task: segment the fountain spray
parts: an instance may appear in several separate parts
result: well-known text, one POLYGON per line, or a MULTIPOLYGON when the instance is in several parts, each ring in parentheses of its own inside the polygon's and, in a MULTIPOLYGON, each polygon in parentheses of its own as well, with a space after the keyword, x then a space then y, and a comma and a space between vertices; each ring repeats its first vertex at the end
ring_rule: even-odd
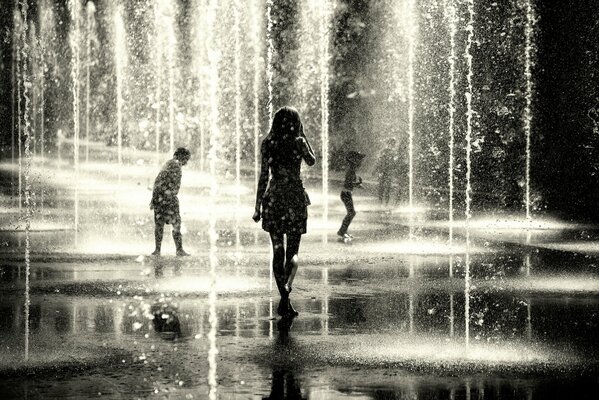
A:
POLYGON ((409 209, 413 210, 414 172, 414 159, 413 155, 414 151, 413 147, 414 135, 413 124, 414 126, 414 67, 415 57, 416 35, 416 26, 417 22, 415 12, 415 0, 407 0, 406 7, 407 19, 408 65, 407 69, 408 111, 408 151, 409 173, 409 209))
MULTIPOLYGON (((17 68, 16 61, 18 57, 18 28, 17 13, 15 9, 13 17, 13 27, 11 69, 11 115, 12 119, 11 130, 11 167, 14 169, 16 163, 15 160, 15 150, 16 142, 15 138, 16 134, 15 130, 18 116, 15 107, 17 100, 16 90, 17 80, 17 68)), ((14 174, 11 174, 11 189, 14 198, 14 174)))
POLYGON ((175 130, 175 117, 174 113, 175 109, 174 91, 175 55, 176 41, 174 29, 174 15, 175 10, 172 8, 175 6, 173 2, 168 2, 170 13, 167 13, 166 23, 169 25, 166 32, 167 36, 167 64, 168 72, 169 94, 169 125, 170 147, 170 154, 174 154, 175 130))
MULTIPOLYGON (((455 90, 456 72, 456 49, 455 38, 457 31, 457 23, 456 8, 453 0, 447 0, 445 12, 448 23, 449 32, 450 52, 448 59, 449 65, 449 85, 448 89, 449 95, 448 111, 449 115, 449 123, 448 127, 449 141, 449 156, 448 175, 449 197, 449 213, 448 217, 449 223, 449 248, 453 249, 453 232, 454 212, 453 208, 454 186, 454 161, 455 131, 455 113, 456 109, 455 102, 456 88, 455 90)), ((449 276, 453 278, 454 260, 453 253, 450 255, 449 276)))
POLYGON ((456 78, 456 46, 455 39, 457 31, 457 27, 456 8, 453 0, 447 0, 446 5, 446 17, 448 21, 449 32, 450 52, 448 59, 449 65, 449 102, 448 106, 449 120, 448 132, 449 134, 449 156, 448 175, 449 197, 449 246, 453 247, 453 225, 454 215, 453 204, 454 182, 454 157, 455 135, 455 113, 456 109, 455 102, 456 88, 455 90, 456 78))
MULTIPOLYGON (((25 215, 25 232, 26 236, 25 251, 25 267, 26 271, 25 292, 25 360, 29 360, 29 336, 30 280, 30 248, 31 250, 30 236, 32 209, 30 174, 32 154, 30 148, 31 138, 30 123, 31 119, 30 110, 30 101, 28 88, 31 86, 29 81, 26 67, 29 60, 29 47, 27 41, 23 40, 21 43, 21 60, 23 63, 23 95, 24 103, 23 126, 23 135, 25 139, 24 148, 26 160, 24 174, 24 188, 26 212, 25 215)), ((22 15, 22 38, 26 39, 27 31, 28 6, 27 1, 20 2, 22 15)))
POLYGON ((235 144, 236 148, 235 157, 236 165, 235 169, 236 173, 236 209, 235 213, 236 221, 236 226, 235 230, 236 236, 236 246, 240 246, 240 218, 239 211, 241 208, 241 192, 240 194, 241 183, 241 105, 242 96, 241 89, 241 45, 240 12, 240 4, 236 1, 233 2, 234 24, 233 28, 234 42, 234 66, 235 70, 234 75, 235 97, 235 144))
POLYGON ((253 65, 254 69, 253 86, 253 126, 254 148, 254 167, 255 189, 257 192, 259 176, 259 159, 260 155, 259 146, 260 119, 259 108, 260 105, 259 100, 260 78, 260 54, 261 50, 260 41, 260 27, 262 22, 259 11, 259 0, 253 0, 251 5, 252 23, 251 37, 253 49, 253 65))
MULTIPOLYGON (((321 128, 322 176, 323 206, 323 226, 327 227, 328 217, 328 174, 329 166, 328 164, 329 142, 328 134, 329 126, 329 31, 330 5, 329 0, 322 0, 321 6, 320 25, 320 68, 321 96, 320 100, 321 104, 321 128)), ((326 242, 326 234, 322 237, 326 242)))
POLYGON ((468 20, 466 29, 467 33, 467 38, 464 56, 467 64, 467 73, 466 77, 467 83, 467 89, 465 93, 466 103, 467 108, 466 115, 467 119, 466 136, 466 209, 465 213, 466 237, 466 248, 465 267, 466 271, 465 282, 465 330, 466 346, 469 347, 470 291, 470 236, 469 227, 471 216, 471 194, 472 190, 471 185, 471 172, 472 134, 472 128, 474 112, 472 105, 473 83, 472 84, 473 70, 473 58, 471 54, 471 50, 474 39, 474 0, 467 0, 468 20))
POLYGON ((123 162, 122 155, 123 113, 124 102, 123 95, 123 85, 127 55, 126 44, 126 33, 123 18, 123 9, 122 5, 118 5, 115 10, 114 19, 115 50, 116 88, 117 118, 117 135, 118 157, 118 183, 121 184, 122 174, 122 166, 123 162))
POLYGON ((533 26, 535 22, 535 15, 532 0, 527 0, 526 5, 525 47, 525 54, 524 75, 526 80, 524 118, 524 129, 526 141, 526 154, 525 177, 526 184, 525 197, 526 217, 528 221, 532 220, 531 210, 530 189, 531 150, 531 136, 532 114, 531 110, 533 91, 532 73, 533 61, 532 53, 533 49, 533 26))
MULTIPOLYGON (((210 76, 208 80, 210 105, 209 115, 210 125, 210 147, 209 154, 210 176, 210 205, 212 209, 218 194, 217 169, 218 145, 219 147, 218 105, 219 57, 216 36, 216 13, 218 6, 218 0, 210 0, 207 12, 207 32, 206 37, 210 76)), ((209 366, 208 380, 209 388, 209 398, 213 400, 217 399, 216 358, 218 351, 216 344, 217 323, 216 304, 217 299, 216 288, 216 268, 218 263, 217 250, 216 211, 209 214, 209 236, 210 246, 209 253, 210 273, 209 314, 210 330, 208 334, 209 344, 208 358, 209 366)))
POLYGON ((39 59, 38 61, 39 50, 35 22, 31 19, 28 23, 28 34, 27 34, 29 50, 28 65, 30 78, 31 104, 31 113, 32 111, 30 122, 32 126, 30 131, 32 143, 32 155, 35 157, 37 153, 37 126, 38 104, 38 93, 37 88, 39 75, 38 71, 39 67, 39 59))
MULTIPOLYGON (((272 36, 273 23, 272 16, 273 0, 266 0, 266 4, 267 12, 266 10, 267 26, 266 34, 267 50, 266 71, 267 79, 268 101, 268 123, 271 124, 273 117, 273 68, 274 44, 272 36)), ((269 267, 269 290, 273 291, 273 278, 272 261, 269 267)), ((271 248, 270 255, 271 261, 273 257, 272 250, 271 248)))
POLYGON ((15 15, 14 22, 15 26, 16 50, 16 65, 17 87, 17 131, 18 135, 17 139, 18 155, 18 208, 20 213, 22 206, 22 140, 23 128, 22 124, 23 116, 21 104, 23 83, 23 75, 22 71, 23 67, 22 62, 22 55, 24 43, 23 34, 24 28, 21 14, 17 8, 15 8, 15 15))
POLYGON ((74 155, 75 183, 74 208, 75 218, 74 227, 76 240, 79 227, 79 153, 80 117, 79 111, 80 101, 80 86, 79 82, 80 74, 80 10, 81 5, 79 0, 69 0, 69 7, 71 22, 69 40, 71 51, 71 79, 73 99, 73 149, 74 155))
POLYGON ((161 91, 162 59, 162 55, 161 50, 164 45, 162 42, 162 36, 160 33, 161 13, 159 7, 159 0, 154 1, 154 19, 155 37, 154 54, 155 58, 154 63, 156 67, 154 79, 156 83, 154 97, 154 106, 156 111, 155 128, 155 137, 156 165, 160 166, 160 137, 161 117, 160 113, 161 103, 161 91))
POLYGON ((96 9, 93 1, 88 1, 86 5, 87 16, 86 21, 86 108, 85 113, 86 117, 85 121, 86 139, 86 163, 89 163, 90 123, 90 69, 92 64, 91 53, 91 44, 95 31, 95 15, 96 9))
POLYGON ((273 25, 272 12, 273 5, 273 0, 266 0, 267 12, 267 29, 266 33, 267 51, 267 63, 266 70, 267 78, 268 100, 268 116, 269 124, 272 120, 273 116, 273 79, 274 73, 273 68, 274 44, 272 36, 273 25))

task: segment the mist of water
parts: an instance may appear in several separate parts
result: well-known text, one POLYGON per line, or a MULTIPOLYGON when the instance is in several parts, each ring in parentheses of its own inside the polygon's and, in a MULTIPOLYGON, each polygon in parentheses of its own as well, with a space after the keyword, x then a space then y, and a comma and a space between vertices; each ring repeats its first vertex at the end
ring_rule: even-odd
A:
POLYGON ((158 167, 160 164, 160 146, 161 136, 160 132, 161 128, 161 95, 162 73, 162 50, 164 46, 162 42, 163 38, 160 34, 160 24, 162 19, 158 1, 155 1, 153 7, 154 15, 155 41, 153 51, 155 70, 154 76, 155 84, 154 100, 155 118, 155 162, 158 167))
POLYGON ((533 49, 533 27, 535 19, 535 15, 532 0, 527 0, 526 5, 525 45, 525 52, 524 75, 526 80, 524 118, 524 128, 526 144, 525 185, 526 185, 525 196, 526 218, 532 220, 531 209, 530 187, 531 157, 531 142, 532 114, 531 109, 533 93, 532 71, 533 63, 532 53, 533 49))
POLYGON ((123 114, 124 102, 123 93, 125 77, 125 69, 127 61, 127 55, 126 32, 123 17, 123 7, 120 5, 115 8, 113 19, 114 29, 114 49, 116 80, 116 94, 117 116, 117 135, 118 181, 120 186, 122 175, 122 171, 123 159, 122 155, 123 139, 123 114))
MULTIPOLYGON (((320 79, 321 87, 320 92, 321 114, 321 142, 322 172, 323 213, 323 226, 327 226, 329 208, 328 199, 329 155, 329 65, 330 57, 329 53, 331 4, 329 0, 322 0, 320 12, 320 59, 320 79)), ((323 237, 326 242, 327 235, 323 237)))
MULTIPOLYGON (((266 65, 268 100, 267 106, 268 112, 268 123, 272 125, 273 113, 273 85, 274 71, 273 66, 274 48, 274 44, 272 36, 273 24, 272 14, 273 12, 273 0, 266 0, 266 18, 267 22, 266 37, 267 52, 266 65)), ((273 291, 273 278, 272 261, 270 266, 269 264, 269 290, 273 291)), ((270 255, 270 259, 272 260, 273 254, 271 248, 270 255)))
MULTIPOLYGON (((207 13, 206 39, 209 68, 208 92, 210 104, 209 116, 210 126, 210 147, 209 154, 210 176, 210 196, 211 208, 215 207, 214 203, 218 195, 217 166, 219 139, 219 131, 218 120, 219 116, 218 105, 219 53, 216 38, 216 16, 218 5, 218 0, 210 0, 207 13)), ((218 264, 217 249, 216 212, 210 212, 208 232, 210 245, 209 253, 210 273, 209 314, 210 329, 208 335, 210 344, 208 354, 209 370, 208 374, 209 394, 209 399, 216 399, 217 395, 216 364, 216 356, 218 352, 216 342, 217 324, 216 303, 217 299, 216 290, 216 269, 218 264)))
POLYGON ((175 107, 174 88, 175 84, 174 80, 175 70, 175 50, 177 45, 174 28, 175 20, 175 5, 172 1, 168 3, 168 9, 170 12, 166 14, 167 18, 164 20, 168 24, 166 29, 167 41, 166 40, 167 48, 167 63, 168 77, 169 115, 169 136, 170 140, 169 153, 173 155, 175 144, 175 107))
POLYGON ((250 7, 251 17, 251 38, 253 53, 253 64, 254 72, 252 88, 253 94, 253 129, 254 151, 254 183, 255 189, 257 192, 260 171, 259 170, 260 150, 259 146, 260 128, 260 107, 259 96, 261 72, 261 51, 260 28, 262 21, 259 4, 261 0, 253 0, 250 7))
POLYGON ((25 168, 23 172, 24 185, 25 205, 26 209, 25 214, 25 295, 25 360, 29 360, 29 329, 30 289, 30 261, 31 243, 30 238, 31 220, 33 212, 33 208, 31 184, 31 180, 30 176, 32 155, 30 146, 31 144, 31 113, 29 91, 31 84, 29 77, 27 66, 30 60, 29 46, 26 40, 27 36, 28 22, 28 6, 27 2, 21 3, 22 25, 22 40, 20 48, 20 60, 23 64, 22 76, 23 84, 23 99, 24 103, 22 132, 24 137, 25 168))
POLYGON ((69 41, 71 52, 71 88, 73 99, 72 107, 73 123, 73 149, 75 177, 74 178, 74 214, 75 218, 74 227, 76 233, 79 228, 79 148, 80 126, 80 47, 81 33, 80 29, 81 5, 79 0, 70 0, 69 4, 70 18, 71 22, 69 36, 69 41))
POLYGON ((234 113, 235 125, 235 166, 236 200, 235 216, 236 222, 235 230, 236 238, 236 246, 240 246, 240 221, 241 199, 241 129, 242 131, 241 122, 242 95, 241 84, 241 38, 240 15, 240 5, 237 1, 233 1, 233 15, 234 55, 234 70, 235 109, 234 113))
POLYGON ((96 10, 95 5, 93 1, 89 1, 86 5, 86 92, 85 115, 85 130, 86 146, 85 159, 87 164, 89 161, 90 127, 90 94, 91 90, 90 85, 90 72, 91 66, 95 63, 92 59, 92 41, 96 36, 95 32, 96 28, 95 14, 96 10))
POLYGON ((413 210, 414 190, 414 110, 414 73, 415 53, 417 29, 417 16, 415 12, 416 5, 414 0, 407 0, 406 7, 407 21, 408 25, 406 29, 407 37, 407 52, 408 64, 406 73, 407 77, 408 107, 408 149, 409 197, 409 207, 413 210))
MULTIPOLYGON (((11 128, 11 166, 14 168, 16 164, 16 157, 15 153, 16 145, 16 133, 17 119, 21 117, 16 109, 17 105, 16 104, 19 98, 17 96, 17 83, 19 78, 17 74, 17 61, 19 49, 18 48, 19 38, 18 40, 19 30, 18 20, 17 18, 18 14, 15 9, 13 16, 13 23, 14 29, 12 35, 12 52, 11 75, 11 117, 12 121, 11 128)), ((16 198, 15 193, 14 175, 11 173, 11 191, 13 194, 13 198, 16 198)))
POLYGON ((17 94, 16 104, 17 102, 17 137, 18 159, 18 208, 20 213, 22 206, 22 139, 23 129, 22 124, 23 116, 21 104, 23 85, 24 87, 23 77, 22 52, 25 44, 24 35, 24 27, 21 14, 17 8, 15 8, 14 20, 15 32, 16 62, 17 94))
MULTIPOLYGON (((456 91, 455 87, 456 81, 456 46, 455 39, 457 31, 457 27, 456 8, 453 0, 447 0, 446 5, 446 17, 448 22, 449 40, 450 47, 448 60, 449 64, 449 85, 448 89, 449 95, 448 109, 449 119, 448 131, 449 139, 449 162, 448 166, 449 206, 449 245, 453 247, 453 228, 454 212, 453 208, 454 186, 454 171, 455 121, 455 113, 456 109, 455 102, 456 91)), ((452 265, 450 266, 450 276, 452 276, 452 265)), ((453 261, 453 257, 450 259, 453 261)))
POLYGON ((465 273, 465 338, 466 346, 469 346, 470 300, 470 248, 471 244, 469 226, 471 215, 471 192, 472 194, 471 179, 472 168, 471 161, 472 145, 473 123, 473 118, 474 114, 472 102, 473 88, 473 58, 471 53, 471 49, 474 41, 474 0, 467 0, 468 17, 466 29, 467 33, 467 37, 464 56, 466 61, 467 71, 466 77, 467 87, 465 94, 467 111, 466 109, 466 194, 465 214, 466 238, 465 273))
POLYGON ((274 79, 273 59, 275 50, 274 47, 274 43, 272 35, 273 25, 273 20, 272 16, 273 8, 273 0, 266 0, 266 17, 267 21, 266 40, 267 48, 266 71, 267 80, 268 100, 268 117, 269 125, 272 121, 273 117, 273 77, 274 79))

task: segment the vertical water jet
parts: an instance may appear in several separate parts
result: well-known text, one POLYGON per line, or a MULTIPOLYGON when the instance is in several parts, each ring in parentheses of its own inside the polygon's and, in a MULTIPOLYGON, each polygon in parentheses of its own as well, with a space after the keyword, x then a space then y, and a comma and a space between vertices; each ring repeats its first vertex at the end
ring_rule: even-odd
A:
POLYGON ((236 204, 235 213, 236 225, 235 229, 236 239, 236 246, 240 246, 240 216, 239 211, 241 208, 241 131, 241 109, 242 105, 241 80, 241 39, 240 16, 240 6, 238 2, 234 0, 233 5, 233 17, 234 23, 233 27, 234 43, 234 70, 235 109, 234 113, 235 127, 235 168, 236 204))
POLYGON ((16 92, 17 92, 17 67, 18 39, 18 28, 17 15, 16 10, 13 14, 13 26, 12 41, 11 74, 11 151, 11 168, 13 171, 11 174, 11 193, 13 194, 13 198, 16 198, 15 194, 14 171, 16 165, 15 154, 16 140, 16 136, 17 112, 15 108, 16 103, 18 100, 16 92))
POLYGON ((208 379, 209 389, 209 398, 213 400, 217 399, 216 358, 218 351, 216 344, 216 331, 217 324, 216 303, 217 299, 216 290, 216 270, 218 262, 217 253, 217 240, 215 202, 218 195, 217 169, 219 138, 219 131, 218 120, 219 116, 218 107, 219 52, 216 35, 216 14, 218 7, 218 0, 210 0, 207 12, 207 30, 206 34, 207 54, 209 65, 208 93, 210 101, 209 117, 210 125, 210 149, 208 154, 210 167, 210 204, 209 233, 210 248, 209 252, 210 274, 209 311, 210 330, 208 335, 209 341, 208 361, 209 365, 208 379))
POLYGON ((32 210, 31 185, 30 179, 31 161, 32 156, 30 146, 31 140, 30 123, 31 119, 30 110, 30 101, 28 88, 32 85, 28 78, 28 74, 27 67, 29 59, 29 47, 26 38, 27 37, 28 5, 27 1, 20 2, 22 16, 21 55, 21 60, 23 63, 22 80, 23 78, 23 98, 24 102, 23 121, 24 150, 26 159, 25 168, 23 172, 24 184, 25 205, 26 209, 25 216, 25 316, 25 360, 29 360, 29 334, 30 282, 30 254, 31 248, 30 235, 32 210))
POLYGON ((117 5, 113 15, 114 33, 114 40, 115 50, 114 48, 116 83, 116 95, 117 117, 117 144, 118 182, 120 186, 122 176, 122 171, 123 159, 122 155, 123 137, 123 110, 124 106, 123 89, 125 76, 125 67, 127 60, 126 32, 123 17, 123 5, 117 5))
POLYGON ((414 185, 414 126, 414 71, 415 55, 417 18, 415 14, 415 0, 407 0, 406 4, 407 24, 407 53, 408 63, 406 72, 407 76, 408 114, 408 162, 409 186, 408 190, 409 194, 409 208, 413 211, 414 185))
POLYGON ((169 120, 170 154, 174 154, 175 140, 175 107, 174 88, 175 84, 174 80, 175 68, 175 57, 176 41, 174 29, 175 19, 173 14, 175 13, 174 7, 174 3, 168 2, 169 7, 167 17, 168 29, 166 33, 167 35, 167 57, 168 79, 169 89, 168 93, 169 97, 169 120))
POLYGON ((79 227, 79 148, 80 122, 80 30, 80 21, 81 5, 79 0, 69 0, 70 24, 69 41, 71 53, 71 69, 70 73, 71 79, 71 89, 73 98, 72 102, 73 122, 73 155, 75 176, 74 179, 74 211, 75 219, 74 224, 76 241, 79 227))
POLYGON ((89 163, 90 128, 90 94, 91 90, 90 85, 90 70, 93 63, 92 59, 91 46, 92 40, 95 36, 95 15, 96 9, 93 1, 88 1, 86 5, 86 94, 85 117, 86 156, 86 163, 89 163))
MULTIPOLYGON (((273 80, 274 74, 273 70, 274 44, 273 37, 272 39, 273 21, 272 16, 273 0, 266 0, 266 21, 267 19, 266 38, 267 51, 266 68, 268 100, 267 106, 268 114, 268 121, 269 127, 272 123, 273 115, 273 80)), ((272 260, 269 267, 269 290, 273 291, 273 281, 272 260)), ((273 256, 271 248, 270 255, 271 261, 273 256)))
POLYGON ((155 118, 155 161, 157 166, 160 166, 160 143, 161 137, 160 133, 161 125, 161 116, 160 112, 161 106, 161 87, 162 81, 161 77, 162 73, 162 49, 164 44, 162 42, 162 36, 160 32, 161 15, 160 8, 160 0, 155 0, 153 5, 154 17, 155 41, 153 50, 155 70, 154 82, 155 81, 154 101, 153 105, 156 113, 155 118))
MULTIPOLYGON (((320 80, 321 86, 320 90, 321 120, 321 135, 322 179, 323 207, 323 225, 326 231, 328 219, 328 179, 329 165, 328 161, 329 151, 329 140, 328 136, 329 124, 329 112, 328 108, 329 104, 329 32, 330 4, 329 0, 322 0, 320 12, 319 36, 320 48, 320 80)), ((326 233, 322 239, 326 241, 326 233)))
POLYGON ((259 99, 260 79, 261 75, 260 70, 261 47, 260 42, 260 28, 262 21, 260 17, 259 6, 260 0, 252 0, 251 9, 251 37, 253 52, 253 72, 254 72, 252 88, 253 92, 253 129, 254 151, 254 182, 255 190, 257 191, 259 176, 259 161, 260 153, 259 149, 260 123, 260 115, 259 111, 260 105, 259 99))
POLYGON ((533 26, 535 22, 535 15, 532 0, 526 0, 525 46, 524 75, 526 80, 525 95, 525 105, 523 118, 524 124, 526 160, 525 169, 525 197, 526 219, 532 221, 531 208, 530 190, 531 150, 532 108, 533 87, 532 75, 533 59, 532 55, 533 47, 533 26))
POLYGON ((466 73, 467 88, 465 93, 466 103, 466 187, 465 193, 466 197, 465 204, 466 246, 465 267, 466 271, 465 280, 465 334, 466 346, 469 347, 470 291, 470 248, 471 244, 469 227, 471 216, 471 196, 472 192, 471 181, 471 175, 472 169, 471 160, 472 146, 473 124, 473 118, 474 114, 472 102, 473 90, 473 58, 471 54, 471 49, 474 42, 474 0, 467 0, 467 7, 468 17, 466 29, 467 35, 464 57, 466 62, 467 74, 466 73))
POLYGON ((23 38, 23 31, 24 31, 21 13, 17 6, 14 12, 15 37, 16 41, 16 66, 17 88, 17 137, 18 159, 18 208, 20 213, 22 206, 22 135, 23 131, 22 122, 23 121, 22 104, 23 75, 22 70, 23 70, 22 59, 23 46, 25 45, 23 38))
POLYGON ((268 101, 267 107, 268 111, 268 117, 269 125, 272 121, 273 115, 273 81, 274 73, 273 69, 274 43, 272 36, 273 24, 272 14, 274 5, 272 0, 266 0, 266 4, 267 12, 266 10, 267 23, 266 38, 267 50, 266 71, 267 79, 268 101))
MULTIPOLYGON (((446 16, 448 23, 449 38, 450 50, 448 59, 449 65, 449 85, 448 90, 449 94, 448 109, 449 120, 448 129, 448 133, 449 139, 448 143, 449 151, 448 174, 449 197, 448 201, 449 211, 448 215, 449 225, 449 246, 453 247, 453 232, 454 212, 453 208, 454 186, 454 161, 455 131, 455 113, 456 109, 455 102, 456 88, 455 90, 456 78, 456 46, 455 39, 457 31, 457 24, 455 0, 447 0, 446 5, 446 16)), ((450 270, 450 276, 452 276, 452 267, 450 270)), ((453 257, 450 259, 453 261, 453 257)))

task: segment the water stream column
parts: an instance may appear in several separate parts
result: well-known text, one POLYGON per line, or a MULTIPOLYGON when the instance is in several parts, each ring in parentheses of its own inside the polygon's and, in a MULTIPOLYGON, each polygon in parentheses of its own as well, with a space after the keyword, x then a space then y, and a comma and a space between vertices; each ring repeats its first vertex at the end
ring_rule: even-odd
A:
MULTIPOLYGON (((29 322, 30 314, 30 251, 31 247, 30 238, 31 218, 33 209, 32 206, 30 175, 32 154, 30 148, 31 137, 30 124, 31 119, 30 110, 29 88, 30 84, 27 73, 27 66, 29 59, 29 47, 26 40, 21 41, 21 58, 24 67, 22 72, 24 109, 23 120, 23 135, 25 140, 24 147, 26 160, 25 165, 25 170, 23 171, 25 203, 26 210, 25 217, 25 360, 29 360, 29 330, 30 326, 29 322)), ((26 38, 27 31, 28 6, 27 1, 20 2, 23 23, 22 26, 23 34, 22 38, 26 38)))
POLYGON ((75 219, 74 223, 75 235, 75 244, 77 244, 79 224, 79 146, 80 124, 80 85, 79 81, 80 77, 80 19, 81 5, 79 0, 69 0, 70 19, 71 23, 69 35, 69 41, 71 52, 71 88, 73 96, 72 111, 73 109, 73 142, 74 170, 75 174, 74 181, 74 209, 75 219))
POLYGON ((241 80, 241 38, 240 15, 240 5, 237 1, 233 1, 233 13, 234 23, 233 27, 234 43, 234 69, 235 105, 234 117, 235 123, 235 173, 236 178, 235 183, 236 188, 235 229, 236 245, 239 249, 240 243, 240 220, 241 198, 241 109, 242 105, 241 80))
MULTIPOLYGON (((449 65, 449 85, 448 89, 449 95, 448 109, 449 119, 448 131, 449 139, 449 161, 448 165, 449 207, 449 241, 450 251, 453 246, 453 232, 454 212, 453 208, 454 186, 454 157, 455 135, 455 113, 456 109, 455 102, 456 88, 455 90, 456 78, 456 46, 455 39, 457 31, 457 27, 456 8, 453 0, 447 0, 446 5, 446 17, 448 21, 450 52, 448 59, 449 65)), ((451 256, 450 276, 452 276, 453 264, 453 257, 451 256)))
POLYGON ((407 0, 407 23, 408 59, 407 76, 408 108, 408 145, 409 199, 409 204, 410 212, 413 212, 414 184, 414 127, 414 71, 417 21, 415 11, 415 0, 407 0))
POLYGON ((12 119, 11 130, 11 168, 13 171, 11 174, 11 193, 13 194, 13 198, 16 198, 15 194, 14 176, 14 170, 16 166, 15 154, 16 140, 16 132, 15 130, 17 122, 17 118, 20 118, 15 108, 16 102, 19 101, 17 95, 17 83, 19 82, 17 78, 17 72, 18 44, 19 43, 18 34, 19 30, 16 9, 13 16, 12 52, 11 73, 11 115, 12 119))
MULTIPOLYGON (((123 111, 124 105, 123 92, 125 76, 125 68, 127 60, 127 55, 126 32, 123 17, 123 6, 120 4, 116 6, 113 17, 114 31, 114 41, 115 47, 114 51, 116 75, 116 95, 117 117, 117 144, 118 148, 117 152, 118 166, 118 191, 121 192, 121 186, 123 163, 122 149, 123 145, 123 111)), ((117 208, 118 206, 118 225, 120 225, 121 215, 120 199, 117 208)), ((119 199, 121 198, 119 194, 119 199)))
POLYGON ((22 151, 23 121, 22 104, 23 76, 22 52, 25 45, 24 34, 24 26, 21 14, 17 7, 15 10, 15 38, 17 38, 16 53, 16 64, 17 86, 17 128, 18 168, 18 206, 19 212, 21 212, 22 206, 22 192, 23 188, 22 177, 22 151))
POLYGON ((208 300, 210 329, 208 334, 209 344, 208 356, 209 368, 208 374, 209 398, 213 400, 217 399, 216 358, 218 351, 216 344, 217 323, 216 304, 217 299, 216 288, 216 270, 218 262, 217 253, 217 240, 215 203, 218 195, 217 168, 217 162, 219 141, 218 108, 219 50, 217 45, 216 30, 216 13, 218 9, 218 0, 210 0, 207 12, 207 28, 206 39, 209 64, 209 86, 208 90, 210 102, 209 118, 210 124, 210 149, 208 153, 210 169, 210 197, 209 240, 210 288, 208 300))
POLYGON ((532 0, 527 0, 526 5, 525 45, 525 52, 524 75, 526 80, 524 117, 524 130, 526 143, 525 186, 526 184, 525 195, 526 218, 529 222, 532 220, 531 209, 530 189, 531 151, 531 136, 532 114, 531 110, 533 91, 532 73, 533 61, 532 57, 533 43, 533 27, 535 19, 535 13, 533 7, 532 0))
POLYGON ((465 275, 465 338, 466 348, 469 344, 470 302, 470 253, 471 245, 470 236, 471 204, 472 200, 471 195, 472 191, 471 182, 471 174, 472 170, 471 159, 472 147, 473 119, 474 113, 472 104, 473 88, 472 77, 473 79, 473 58, 471 54, 471 49, 474 42, 474 0, 468 0, 467 5, 468 19, 466 28, 467 34, 467 38, 464 56, 467 67, 467 73, 466 77, 467 83, 467 88, 465 94, 467 110, 466 115, 467 119, 466 134, 466 207, 465 214, 466 236, 465 275))
POLYGON ((89 163, 90 125, 90 94, 91 90, 90 85, 90 69, 92 64, 91 53, 91 46, 92 36, 95 25, 95 4, 90 0, 86 5, 87 16, 86 21, 86 100, 85 113, 86 117, 85 121, 86 139, 86 163, 89 163))
POLYGON ((259 5, 260 0, 253 0, 250 9, 252 14, 251 23, 252 28, 251 32, 251 36, 253 51, 253 63, 254 73, 252 89, 253 89, 253 128, 254 150, 254 177, 255 191, 257 191, 260 171, 259 172, 260 151, 259 147, 260 123, 260 117, 259 110, 260 104, 259 99, 260 79, 261 75, 260 70, 261 47, 260 42, 260 27, 263 20, 260 18, 259 5))
POLYGON ((328 204, 328 180, 329 164, 328 160, 329 154, 329 78, 329 22, 331 11, 330 0, 321 0, 320 19, 319 34, 320 32, 320 78, 321 88, 320 92, 321 118, 321 134, 322 180, 323 210, 323 227, 325 232, 323 235, 323 240, 326 244, 327 238, 327 229, 329 205, 328 204))
MULTIPOLYGON (((267 108, 268 110, 268 121, 269 127, 272 123, 273 115, 273 77, 274 73, 273 69, 274 43, 272 36, 273 24, 272 14, 273 0, 266 0, 266 18, 267 22, 266 37, 267 50, 266 71, 267 80, 268 100, 267 108)), ((272 266, 273 252, 271 247, 270 251, 269 276, 269 289, 272 293, 273 287, 273 270, 272 266)))

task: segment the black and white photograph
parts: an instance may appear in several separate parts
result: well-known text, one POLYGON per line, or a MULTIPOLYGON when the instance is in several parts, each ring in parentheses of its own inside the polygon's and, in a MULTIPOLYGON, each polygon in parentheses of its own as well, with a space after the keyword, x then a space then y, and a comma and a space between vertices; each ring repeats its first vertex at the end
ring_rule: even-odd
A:
POLYGON ((596 399, 599 388, 599 3, 591 0, 0 0, 0 399, 497 400, 596 399))

